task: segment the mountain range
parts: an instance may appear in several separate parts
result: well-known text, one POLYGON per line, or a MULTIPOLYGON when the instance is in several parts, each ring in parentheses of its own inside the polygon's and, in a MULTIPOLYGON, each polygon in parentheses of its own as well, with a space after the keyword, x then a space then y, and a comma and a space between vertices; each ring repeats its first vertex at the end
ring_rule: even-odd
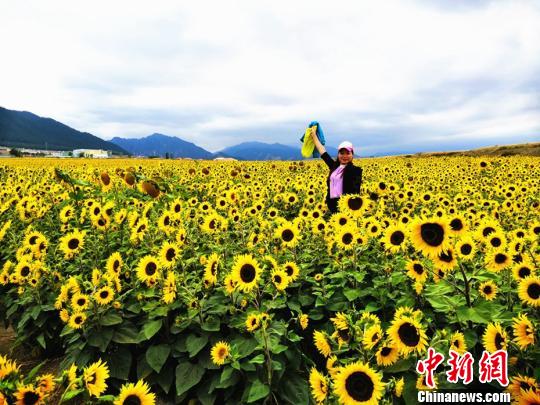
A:
POLYGON ((116 154, 128 154, 128 152, 117 145, 85 132, 81 132, 55 120, 50 118, 44 118, 27 111, 15 111, 0 107, 0 145, 9 147, 64 151, 82 148, 87 149, 98 149, 109 150, 116 154))
MULTIPOLYGON (((218 157, 234 158, 240 160, 301 160, 300 141, 296 147, 276 143, 270 144, 260 142, 246 142, 226 148, 215 153, 210 152, 199 146, 176 137, 156 133, 139 139, 115 137, 108 141, 102 139, 89 133, 81 132, 51 118, 45 118, 26 111, 15 111, 0 107, 0 145, 12 148, 24 148, 48 150, 61 150, 65 151, 83 148, 110 150, 116 155, 150 156, 178 158, 211 159, 218 157)), ((334 157, 337 153, 337 149, 326 146, 327 151, 334 157)))

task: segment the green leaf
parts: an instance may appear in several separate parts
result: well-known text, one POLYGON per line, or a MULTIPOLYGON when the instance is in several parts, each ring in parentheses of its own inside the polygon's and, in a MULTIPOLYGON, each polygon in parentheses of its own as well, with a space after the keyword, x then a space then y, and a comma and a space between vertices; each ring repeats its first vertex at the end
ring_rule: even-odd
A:
POLYGON ((253 337, 246 338, 240 336, 231 340, 231 347, 236 348, 240 359, 250 355, 255 351, 258 345, 257 340, 253 337))
POLYGON ((199 337, 195 335, 189 335, 187 339, 186 340, 186 347, 188 351, 190 357, 193 357, 199 353, 206 345, 208 341, 208 337, 207 335, 203 335, 199 337))
POLYGON ((88 345, 99 348, 101 352, 105 352, 113 336, 113 330, 109 328, 104 328, 100 330, 93 330, 88 338, 88 345))
POLYGON ((212 332, 216 332, 220 331, 220 322, 218 318, 216 317, 210 317, 204 321, 201 326, 201 329, 205 331, 212 332))
POLYGON ((40 335, 38 335, 36 339, 37 341, 43 349, 46 349, 46 345, 44 335, 42 332, 40 335))
POLYGON ((251 359, 251 363, 254 364, 262 364, 266 361, 265 360, 264 354, 260 354, 251 359))
POLYGON ((123 319, 118 313, 114 312, 109 312, 103 316, 100 321, 100 324, 104 326, 111 326, 116 325, 122 323, 123 319))
POLYGON ((158 319, 144 324, 142 331, 142 332, 147 341, 148 340, 154 336, 161 328, 163 323, 161 319, 158 319))
POLYGON ((205 372, 204 368, 197 364, 191 364, 188 360, 187 362, 179 364, 176 369, 176 395, 179 396, 187 392, 191 388, 200 382, 205 372))
POLYGON ((251 403, 262 399, 267 397, 269 395, 270 391, 269 387, 265 384, 258 380, 255 380, 254 382, 249 389, 249 395, 248 393, 247 403, 251 403))
POLYGON ((226 366, 223 370, 221 375, 220 380, 218 385, 216 385, 216 388, 228 388, 235 385, 239 380, 239 373, 233 368, 229 366, 226 366))
POLYGON ((147 350, 146 355, 146 359, 151 368, 159 374, 164 364, 170 355, 171 349, 170 345, 162 344, 160 345, 156 345, 152 346, 147 350))
POLYGON ((69 400, 84 392, 84 390, 83 389, 79 389, 77 390, 69 391, 62 396, 63 401, 62 402, 69 400))
POLYGON ((408 359, 402 359, 398 361, 394 364, 387 367, 384 367, 384 372, 392 373, 396 373, 414 369, 414 359, 410 358, 408 359))
POLYGON ((117 349, 111 352, 104 356, 104 359, 109 367, 111 377, 116 378, 122 380, 127 380, 129 377, 129 373, 131 369, 132 361, 132 355, 130 351, 127 347, 123 346, 119 346, 117 349))
POLYGON ((293 405, 300 404, 306 404, 310 403, 310 399, 308 381, 308 376, 302 376, 300 373, 288 372, 283 375, 280 382, 278 392, 279 397, 285 402, 293 405))
POLYGON ((112 340, 117 343, 124 344, 135 344, 140 343, 139 334, 136 328, 133 325, 125 324, 121 325, 116 331, 115 329, 114 335, 112 340))

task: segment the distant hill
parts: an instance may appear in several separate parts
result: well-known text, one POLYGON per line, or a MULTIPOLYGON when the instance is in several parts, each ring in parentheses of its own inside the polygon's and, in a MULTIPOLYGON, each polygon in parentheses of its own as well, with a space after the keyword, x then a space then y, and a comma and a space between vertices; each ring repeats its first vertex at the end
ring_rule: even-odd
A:
POLYGON ((165 157, 167 152, 172 158, 181 157, 185 157, 201 159, 211 159, 214 157, 212 153, 192 143, 183 140, 177 137, 155 133, 143 138, 133 139, 129 139, 117 137, 111 139, 110 141, 130 152, 131 154, 141 156, 158 156, 165 157))
POLYGON ((427 152, 417 153, 413 155, 406 155, 409 156, 484 156, 506 156, 519 155, 540 156, 540 142, 535 143, 514 144, 504 145, 497 145, 493 146, 461 151, 431 152, 427 152))
POLYGON ((125 150, 118 146, 86 132, 81 132, 50 118, 44 118, 29 112, 23 111, 15 111, 0 107, 0 145, 18 148, 23 148, 57 150, 62 150, 66 151, 81 148, 110 150, 115 154, 128 154, 125 150))

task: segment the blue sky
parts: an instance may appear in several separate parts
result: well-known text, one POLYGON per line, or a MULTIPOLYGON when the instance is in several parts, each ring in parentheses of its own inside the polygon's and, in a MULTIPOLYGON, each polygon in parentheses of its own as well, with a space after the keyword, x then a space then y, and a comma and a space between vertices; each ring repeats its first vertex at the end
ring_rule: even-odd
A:
POLYGON ((0 66, 0 105, 10 109, 32 111, 109 140, 115 136, 135 138, 158 132, 179 137, 213 151, 245 141, 277 142, 299 146, 298 137, 312 119, 321 122, 331 146, 345 139, 352 141, 361 155, 437 150, 450 150, 497 144, 540 141, 540 1, 431 1, 427 0, 373 1, 196 1, 101 1, 85 2, 32 0, 23 2, 4 2, 0 7, 0 35, 4 57, 0 66))

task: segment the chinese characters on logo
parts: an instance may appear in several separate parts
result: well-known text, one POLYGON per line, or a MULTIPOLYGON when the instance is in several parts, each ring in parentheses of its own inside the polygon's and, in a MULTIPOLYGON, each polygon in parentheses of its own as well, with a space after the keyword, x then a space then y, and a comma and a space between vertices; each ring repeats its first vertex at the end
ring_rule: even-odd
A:
MULTIPOLYGON (((478 365, 478 369, 479 379, 481 383, 488 383, 494 380, 498 381, 501 386, 508 386, 507 359, 507 352, 503 350, 498 351, 491 353, 484 351, 478 365)), ((462 380, 464 384, 469 384, 473 379, 473 366, 474 360, 471 353, 467 352, 462 355, 450 349, 449 353, 450 357, 446 363, 450 366, 450 370, 446 372, 448 382, 457 383, 462 380)), ((425 375, 425 382, 428 387, 435 388, 434 375, 437 368, 445 359, 444 355, 435 351, 432 347, 429 347, 426 360, 418 360, 416 367, 416 371, 420 374, 425 375)))

